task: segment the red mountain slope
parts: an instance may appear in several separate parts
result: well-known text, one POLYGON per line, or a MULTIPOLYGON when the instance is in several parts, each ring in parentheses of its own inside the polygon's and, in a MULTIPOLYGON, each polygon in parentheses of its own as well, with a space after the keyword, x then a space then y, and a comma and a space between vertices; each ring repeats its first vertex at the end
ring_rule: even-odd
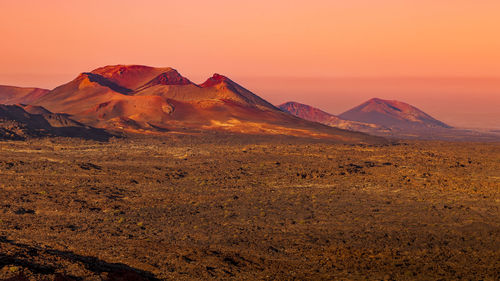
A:
POLYGON ((163 73, 167 73, 173 70, 172 68, 158 68, 146 66, 138 65, 115 65, 111 66, 107 66, 96 69, 91 72, 91 73, 102 76, 104 78, 123 87, 132 90, 138 89, 137 88, 146 84, 163 73))
POLYGON ((215 74, 205 82, 199 85, 196 85, 190 82, 186 84, 185 80, 182 84, 163 84, 149 85, 149 83, 139 88, 134 95, 143 96, 149 96, 154 95, 161 96, 165 98, 188 102, 206 100, 232 101, 241 104, 246 104, 259 107, 271 109, 275 110, 276 108, 271 104, 242 87, 228 78, 219 74, 215 74))
POLYGON ((372 133, 377 133, 386 132, 390 130, 385 127, 369 123, 360 122, 345 120, 342 119, 337 116, 330 114, 319 109, 311 106, 295 102, 288 102, 277 106, 282 110, 303 119, 324 124, 329 126, 348 130, 365 132, 372 133))
POLYGON ((289 113, 301 118, 312 121, 329 125, 334 124, 342 120, 338 117, 308 105, 295 102, 287 102, 277 106, 282 110, 289 113))

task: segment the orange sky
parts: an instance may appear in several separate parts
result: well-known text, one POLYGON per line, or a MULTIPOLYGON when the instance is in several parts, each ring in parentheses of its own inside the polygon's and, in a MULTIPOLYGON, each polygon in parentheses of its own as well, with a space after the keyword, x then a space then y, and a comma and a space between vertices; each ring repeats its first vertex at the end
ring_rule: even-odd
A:
POLYGON ((438 117, 466 125, 456 115, 441 114, 440 107, 446 112, 453 103, 470 105, 480 125, 482 120, 491 124, 500 119, 499 110, 491 110, 491 103, 500 106, 500 83, 482 83, 484 77, 500 77, 500 1, 496 0, 311 0, 307 1, 283 0, 266 1, 204 0, 145 0, 139 1, 117 0, 92 0, 84 1, 62 0, 0 0, 0 84, 53 87, 72 79, 79 73, 107 64, 142 64, 156 66, 172 66, 195 82, 200 82, 214 72, 226 74, 262 96, 274 102, 296 98, 339 114, 339 100, 349 99, 336 90, 350 84, 331 87, 333 77, 432 77, 426 82, 420 80, 418 88, 413 82, 401 84, 398 79, 372 84, 360 79, 372 87, 359 87, 359 83, 351 83, 351 99, 346 104, 354 105, 366 96, 378 96, 417 102, 422 109, 437 108, 438 117), (448 80, 439 80, 461 89, 457 95, 449 91, 441 95, 456 98, 445 104, 425 100, 436 95, 443 86, 436 82, 438 77, 481 77, 461 87, 448 80), (301 77, 302 83, 282 83, 293 77, 301 77), (400 85, 397 91, 389 91, 385 83, 400 85), (320 88, 317 83, 330 79, 330 87, 320 88), (486 100, 489 106, 485 107, 477 100, 486 100), (279 83, 269 77, 282 77, 279 83))

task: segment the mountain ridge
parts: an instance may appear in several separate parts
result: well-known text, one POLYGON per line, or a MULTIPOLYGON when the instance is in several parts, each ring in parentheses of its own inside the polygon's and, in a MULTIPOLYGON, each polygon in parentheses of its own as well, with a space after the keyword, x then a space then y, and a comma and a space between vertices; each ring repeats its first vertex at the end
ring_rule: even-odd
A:
MULTIPOLYGON (((24 95, 11 95, 8 100, 12 103, 44 107, 51 112, 69 114, 75 121, 99 128, 137 133, 156 134, 173 131, 192 131, 217 130, 249 134, 276 134, 332 138, 345 142, 381 141, 381 139, 363 134, 342 130, 311 122, 286 114, 270 103, 227 77, 216 73, 198 86, 170 67, 160 68, 138 65, 113 65, 97 68, 89 72, 83 72, 74 79, 43 94, 38 98, 27 101, 24 95)), ((0 103, 3 97, 0 91, 0 103)))

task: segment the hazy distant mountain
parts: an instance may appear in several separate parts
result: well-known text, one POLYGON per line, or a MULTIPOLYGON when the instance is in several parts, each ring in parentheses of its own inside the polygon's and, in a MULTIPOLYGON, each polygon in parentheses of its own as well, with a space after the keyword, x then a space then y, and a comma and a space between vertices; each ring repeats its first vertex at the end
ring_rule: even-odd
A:
POLYGON ((73 80, 50 91, 43 91, 34 98, 27 99, 27 94, 10 91, 7 96, 0 90, 0 102, 19 103, 41 106, 53 112, 70 114, 72 119, 95 127, 139 133, 160 133, 173 130, 191 131, 208 130, 221 130, 241 133, 262 134, 280 134, 300 136, 326 137, 348 142, 368 141, 380 139, 362 134, 333 128, 298 118, 285 113, 263 99, 223 75, 215 74, 198 86, 171 68, 158 68, 135 65, 117 65, 103 67, 81 74, 73 80))
POLYGON ((0 104, 28 104, 38 99, 50 91, 46 89, 34 88, 25 88, 21 87, 9 86, 0 85, 0 104))
POLYGON ((390 129, 379 125, 368 123, 354 121, 344 120, 332 114, 323 111, 317 108, 307 105, 295 102, 287 102, 278 106, 280 109, 291 114, 301 118, 307 120, 324 124, 329 126, 348 130, 365 132, 370 133, 377 133, 387 131, 390 129))
POLYGON ((392 100, 385 100, 377 98, 374 98, 358 106, 339 115, 340 118, 354 121, 371 123, 392 128, 397 128, 403 130, 412 130, 431 129, 435 128, 440 129, 447 129, 452 127, 440 121, 435 119, 429 115, 415 107, 403 102, 392 100))

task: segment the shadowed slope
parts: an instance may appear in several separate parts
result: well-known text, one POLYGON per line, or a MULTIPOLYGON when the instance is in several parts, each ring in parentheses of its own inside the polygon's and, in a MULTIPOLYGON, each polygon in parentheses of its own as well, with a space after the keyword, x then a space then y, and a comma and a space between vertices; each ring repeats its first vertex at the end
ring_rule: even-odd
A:
POLYGON ((37 114, 41 115, 48 114, 52 114, 52 113, 43 107, 39 106, 32 105, 18 104, 16 105, 22 107, 25 111, 31 114, 37 114))
POLYGON ((53 113, 49 111, 43 107, 39 106, 27 105, 20 104, 15 106, 17 106, 22 108, 28 113, 32 115, 39 115, 43 117, 51 126, 55 128, 70 127, 85 127, 85 125, 79 122, 75 121, 71 119, 70 115, 67 114, 53 113))
POLYGON ((52 136, 75 137, 98 140, 108 140, 113 135, 111 135, 102 130, 86 126, 69 118, 69 116, 64 114, 54 114, 42 107, 38 107, 21 105, 0 105, 0 139, 24 139, 30 137, 52 136))
POLYGON ((84 75, 86 75, 90 82, 94 82, 99 84, 102 86, 107 87, 116 92, 127 95, 128 94, 132 93, 133 91, 125 87, 123 87, 119 85, 108 79, 107 79, 100 75, 92 73, 84 73, 84 75))

